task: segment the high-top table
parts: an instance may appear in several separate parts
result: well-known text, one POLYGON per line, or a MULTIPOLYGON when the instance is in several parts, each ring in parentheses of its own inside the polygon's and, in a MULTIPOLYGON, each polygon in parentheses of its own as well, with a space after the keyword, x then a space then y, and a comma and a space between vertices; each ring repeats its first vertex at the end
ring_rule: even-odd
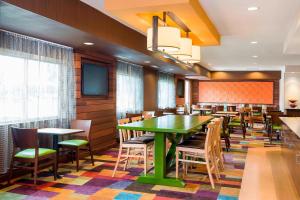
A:
POLYGON ((181 139, 183 135, 189 134, 193 132, 199 128, 204 124, 208 123, 213 117, 211 116, 200 116, 178 115, 169 115, 160 117, 153 118, 146 120, 117 126, 118 129, 123 129, 152 132, 155 133, 155 146, 154 175, 147 175, 141 176, 136 180, 141 183, 154 184, 172 186, 179 187, 183 187, 186 185, 182 180, 169 177, 166 176, 167 167, 170 167, 173 160, 175 156, 176 146, 181 139), (166 136, 172 143, 172 144, 166 157, 166 136), (176 133, 175 137, 171 137, 174 133, 176 133))

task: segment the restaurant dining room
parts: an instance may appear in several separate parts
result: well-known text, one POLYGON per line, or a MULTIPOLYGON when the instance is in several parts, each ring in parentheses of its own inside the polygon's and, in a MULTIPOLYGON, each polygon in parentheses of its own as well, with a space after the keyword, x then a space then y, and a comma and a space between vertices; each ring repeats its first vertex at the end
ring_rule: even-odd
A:
POLYGON ((300 0, 225 0, 25 0, 0 0, 0 200, 197 200, 300 200, 300 0))

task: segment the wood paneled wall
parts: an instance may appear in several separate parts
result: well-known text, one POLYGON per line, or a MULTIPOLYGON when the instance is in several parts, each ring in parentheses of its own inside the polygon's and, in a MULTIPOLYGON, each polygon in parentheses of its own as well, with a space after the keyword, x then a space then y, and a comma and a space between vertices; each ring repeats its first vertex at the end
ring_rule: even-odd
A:
POLYGON ((115 65, 116 63, 114 59, 100 55, 91 53, 75 53, 76 84, 76 99, 77 119, 88 119, 92 120, 92 129, 91 129, 93 149, 97 151, 98 150, 102 150, 110 147, 115 144, 116 132, 116 69, 115 65), (110 64, 109 71, 109 93, 108 97, 88 97, 82 96, 81 91, 81 63, 82 59, 89 59, 98 62, 102 62, 110 64))
POLYGON ((181 75, 175 75, 175 85, 176 93, 175 91, 176 99, 176 105, 184 105, 185 103, 185 98, 184 97, 182 98, 178 97, 177 94, 177 83, 178 79, 183 79, 184 81, 185 77, 181 75))
POLYGON ((192 80, 191 84, 192 92, 191 91, 192 95, 192 104, 196 104, 198 103, 199 95, 199 81, 197 80, 192 80))

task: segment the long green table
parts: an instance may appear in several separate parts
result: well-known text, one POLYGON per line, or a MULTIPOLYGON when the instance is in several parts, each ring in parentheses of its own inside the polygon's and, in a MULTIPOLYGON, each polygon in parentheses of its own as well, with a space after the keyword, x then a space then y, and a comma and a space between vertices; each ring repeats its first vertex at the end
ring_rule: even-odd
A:
POLYGON ((136 180, 141 183, 154 184, 172 186, 180 187, 184 187, 185 183, 181 180, 173 178, 167 177, 166 176, 167 167, 170 167, 175 154, 176 146, 184 134, 185 135, 190 134, 203 125, 210 121, 214 117, 208 116, 198 116, 176 115, 169 115, 141 121, 117 126, 118 129, 125 129, 142 131, 146 131, 155 133, 155 146, 154 175, 141 176, 136 180), (166 154, 166 136, 172 143, 167 155, 166 154))

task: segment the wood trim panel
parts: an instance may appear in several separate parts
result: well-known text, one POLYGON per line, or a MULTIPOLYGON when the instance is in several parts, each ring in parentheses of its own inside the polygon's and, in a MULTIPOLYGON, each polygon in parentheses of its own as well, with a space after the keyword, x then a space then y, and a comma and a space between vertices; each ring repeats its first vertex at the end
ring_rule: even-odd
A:
POLYGON ((76 86, 76 101, 77 119, 92 119, 92 126, 91 130, 92 138, 93 150, 98 151, 102 150, 115 145, 116 129, 116 67, 116 63, 115 59, 105 56, 94 53, 86 52, 75 52, 76 86), (86 97, 81 95, 81 61, 84 59, 88 59, 109 64, 109 95, 106 97, 86 97))

